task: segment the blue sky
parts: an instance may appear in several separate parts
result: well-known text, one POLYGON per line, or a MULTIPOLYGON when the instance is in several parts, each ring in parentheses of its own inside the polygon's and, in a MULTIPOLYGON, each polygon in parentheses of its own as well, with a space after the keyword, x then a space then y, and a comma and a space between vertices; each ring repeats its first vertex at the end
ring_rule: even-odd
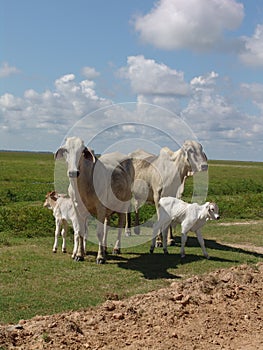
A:
POLYGON ((127 152, 133 147, 144 147, 156 153, 159 146, 167 145, 173 148, 183 142, 183 138, 196 138, 202 143, 210 159, 263 160, 263 0, 238 1, 234 0, 109 0, 52 0, 41 1, 31 0, 2 0, 0 18, 0 149, 56 151, 67 135, 79 134, 91 147, 93 139, 98 152, 103 152, 107 149, 119 148, 126 151, 123 142, 129 145, 127 152), (133 124, 146 125, 141 134, 133 124), (167 133, 174 139, 175 144, 168 144, 167 133), (152 129, 158 130, 153 136, 152 129), (158 147, 150 147, 156 143, 158 147))

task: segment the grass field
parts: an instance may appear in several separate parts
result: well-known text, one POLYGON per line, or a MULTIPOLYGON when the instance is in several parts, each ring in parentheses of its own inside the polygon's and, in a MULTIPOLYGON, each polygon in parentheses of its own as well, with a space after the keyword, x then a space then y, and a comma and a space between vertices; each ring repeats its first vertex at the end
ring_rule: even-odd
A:
MULTIPOLYGON (((14 322, 41 314, 47 314, 89 307, 102 302, 109 298, 122 298, 138 293, 142 293, 168 285, 172 280, 238 264, 249 263, 253 264, 262 259, 263 255, 250 252, 246 249, 229 248, 230 243, 249 244, 263 247, 263 163, 219 161, 209 161, 209 187, 207 199, 218 202, 221 215, 220 222, 210 222, 205 226, 203 233, 211 260, 203 259, 200 248, 194 236, 190 235, 186 249, 187 257, 181 262, 179 255, 179 226, 177 233, 177 246, 169 248, 169 256, 164 256, 161 249, 156 249, 153 255, 148 254, 150 242, 124 248, 120 256, 109 255, 106 265, 96 265, 97 244, 88 242, 88 255, 83 263, 78 263, 71 260, 70 254, 72 250, 72 234, 68 240, 68 254, 52 253, 54 229, 54 219, 51 212, 42 206, 46 192, 54 189, 54 163, 52 154, 13 152, 0 152, 0 323, 14 322), (251 224, 223 226, 219 223, 244 222, 252 220, 251 224)), ((186 182, 185 199, 192 198, 192 178, 186 182)), ((150 206, 142 210, 142 217, 145 221, 153 211, 150 206)), ((94 224, 89 228, 94 238, 94 224)), ((149 228, 141 233, 150 236, 149 228)))

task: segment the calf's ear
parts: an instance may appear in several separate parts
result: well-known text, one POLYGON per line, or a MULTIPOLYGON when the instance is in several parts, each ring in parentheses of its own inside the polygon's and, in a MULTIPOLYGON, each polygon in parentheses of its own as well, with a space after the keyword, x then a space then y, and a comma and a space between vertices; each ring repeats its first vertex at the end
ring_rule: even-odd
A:
POLYGON ((66 149, 62 148, 59 148, 56 152, 54 156, 54 159, 57 160, 62 159, 64 156, 65 151, 66 153, 66 149))
POLYGON ((210 209, 210 202, 206 202, 205 205, 206 209, 210 209))

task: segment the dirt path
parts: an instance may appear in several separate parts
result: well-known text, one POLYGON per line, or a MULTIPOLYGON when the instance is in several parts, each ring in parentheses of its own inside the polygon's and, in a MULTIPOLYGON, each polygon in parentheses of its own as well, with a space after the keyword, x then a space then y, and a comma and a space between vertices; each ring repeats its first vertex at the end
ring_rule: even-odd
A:
POLYGON ((137 295, 128 299, 120 301, 109 300, 99 307, 79 311, 47 316, 38 316, 26 321, 21 320, 17 326, 8 325, 0 326, 0 349, 38 350, 43 349, 106 349, 126 349, 135 350, 152 349, 165 350, 169 349, 192 350, 222 349, 233 350, 263 350, 263 263, 259 263, 255 266, 244 265, 227 269, 221 269, 209 274, 201 276, 195 276, 183 281, 172 283, 170 287, 142 295, 137 295))

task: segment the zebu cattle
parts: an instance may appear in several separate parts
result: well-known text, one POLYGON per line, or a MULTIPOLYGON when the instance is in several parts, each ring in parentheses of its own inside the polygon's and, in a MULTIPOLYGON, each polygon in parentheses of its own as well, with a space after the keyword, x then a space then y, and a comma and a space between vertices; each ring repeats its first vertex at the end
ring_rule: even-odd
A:
POLYGON ((135 219, 135 233, 139 233, 139 208, 142 203, 147 202, 155 205, 158 216, 158 204, 161 197, 170 196, 180 198, 184 190, 184 186, 185 180, 188 176, 200 171, 205 171, 208 169, 207 158, 203 150, 202 145, 195 141, 185 141, 183 145, 178 151, 174 152, 167 147, 162 148, 158 156, 139 150, 128 155, 133 158, 133 162, 135 171, 135 181, 133 190, 135 201, 135 210, 136 214, 135 219))
MULTIPOLYGON (((75 203, 78 210, 83 213, 86 211, 97 218, 97 235, 99 243, 99 247, 97 257, 97 263, 102 263, 106 261, 103 237, 104 239, 104 224, 106 219, 115 212, 119 215, 119 239, 121 235, 121 229, 124 223, 126 213, 129 207, 132 194, 131 189, 134 176, 134 171, 131 159, 120 155, 120 153, 112 153, 104 157, 97 158, 90 149, 85 146, 83 141, 77 137, 69 137, 64 145, 56 152, 56 159, 64 157, 67 163, 68 169, 68 173, 71 189, 70 195, 75 203)), ((77 257, 84 258, 83 243, 83 224, 80 224, 81 229, 79 235, 79 241, 77 257)), ((79 219, 81 222, 83 215, 79 214, 79 219)), ((118 241, 117 245, 121 244, 118 241)))
POLYGON ((209 258, 207 251, 206 252, 204 241, 201 232, 201 228, 203 227, 207 220, 216 220, 220 219, 218 206, 212 202, 207 202, 201 206, 196 203, 190 204, 173 197, 162 197, 159 202, 159 218, 153 227, 153 233, 152 244, 150 250, 151 253, 153 253, 155 245, 156 236, 159 230, 162 229, 163 235, 163 249, 165 254, 168 254, 167 247, 167 238, 165 233, 167 232, 166 228, 173 222, 181 224, 181 257, 185 258, 185 246, 187 239, 187 233, 190 231, 195 232, 203 253, 206 258, 209 258))
MULTIPOLYGON (((55 231, 55 238, 53 248, 53 252, 56 253, 58 245, 58 238, 61 233, 62 239, 62 252, 66 254, 66 237, 68 229, 68 223, 71 223, 74 231, 74 248, 73 253, 76 248, 78 243, 77 239, 78 239, 79 226, 77 214, 76 209, 73 202, 71 198, 66 197, 64 194, 60 194, 55 191, 51 191, 46 194, 45 201, 43 205, 45 207, 52 210, 55 221, 56 226, 55 231)), ((86 240, 87 232, 85 229, 84 250, 86 249, 86 240)))

